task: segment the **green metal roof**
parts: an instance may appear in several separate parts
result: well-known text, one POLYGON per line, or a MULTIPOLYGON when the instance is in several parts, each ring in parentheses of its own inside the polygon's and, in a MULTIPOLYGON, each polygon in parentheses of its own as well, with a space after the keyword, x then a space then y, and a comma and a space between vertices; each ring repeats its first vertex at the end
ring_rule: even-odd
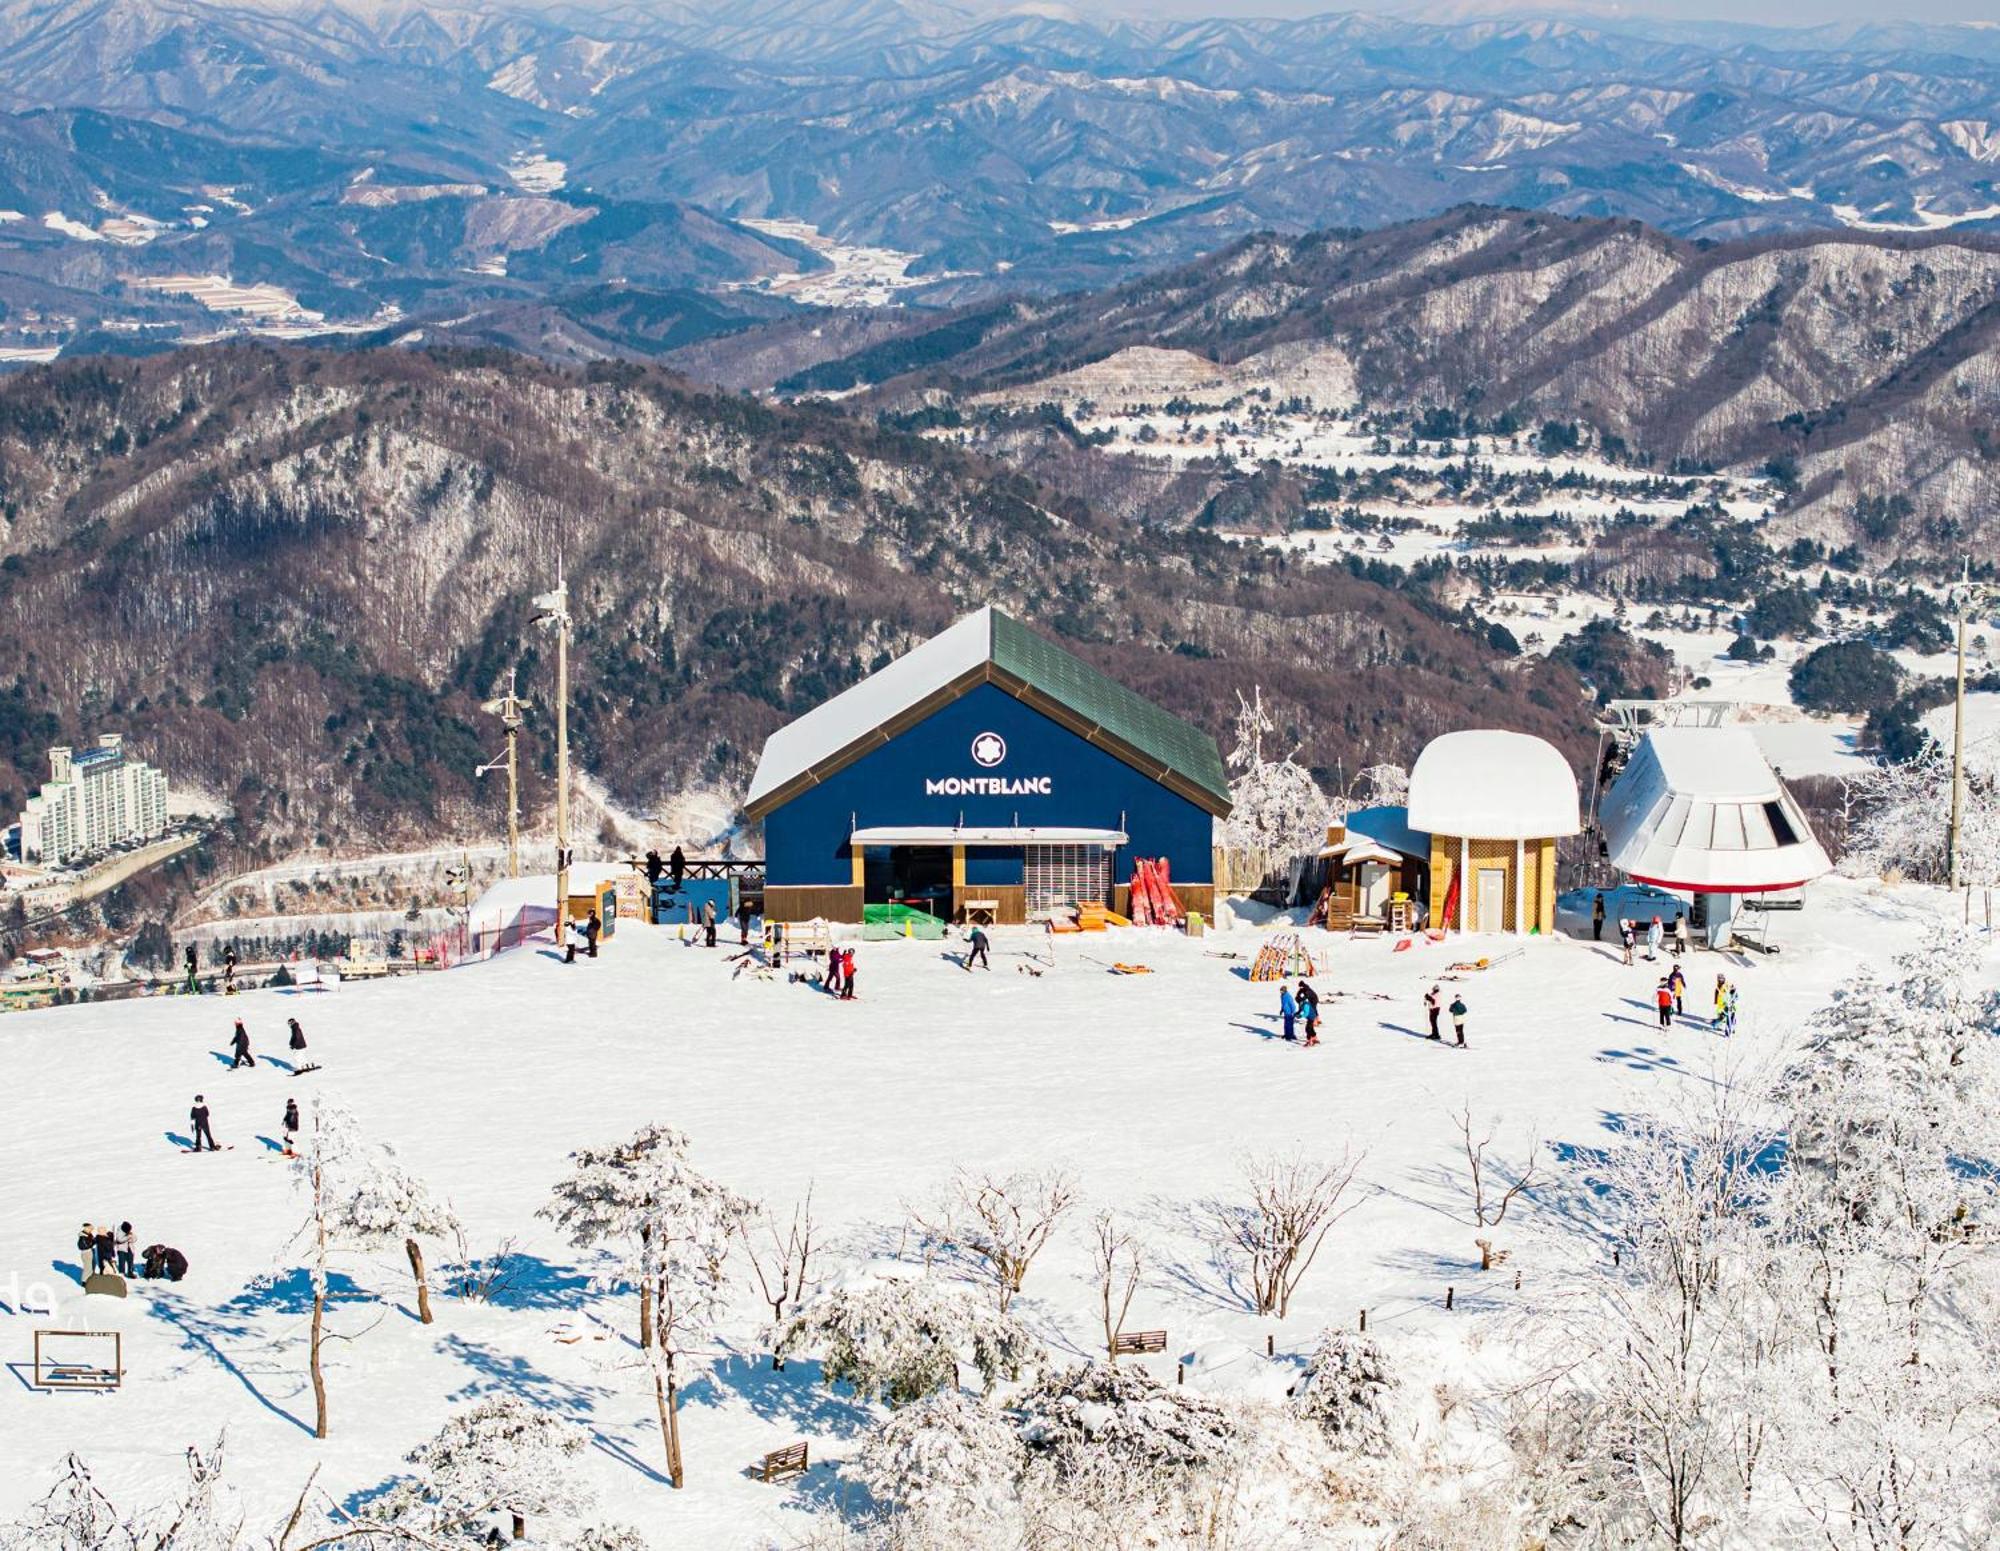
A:
POLYGON ((1212 797, 1224 815, 1231 805, 1227 775, 1215 740, 1188 722, 1147 701, 1077 657, 996 610, 992 610, 991 662, 998 668, 1167 769, 1212 797))

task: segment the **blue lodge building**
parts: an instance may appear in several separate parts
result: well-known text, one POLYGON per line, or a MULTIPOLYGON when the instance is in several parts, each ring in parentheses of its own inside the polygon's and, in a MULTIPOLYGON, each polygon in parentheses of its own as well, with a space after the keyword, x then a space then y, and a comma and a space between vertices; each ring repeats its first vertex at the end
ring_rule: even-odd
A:
POLYGON ((864 905, 906 902, 956 920, 970 909, 1016 924, 1064 903, 1099 902, 1125 913, 1135 859, 1166 858, 1172 883, 1187 909, 1212 913, 1212 823, 1231 809, 1226 776, 1213 738, 1131 692, 1004 614, 983 608, 770 736, 744 807, 765 830, 766 914, 773 920, 860 921, 864 905))

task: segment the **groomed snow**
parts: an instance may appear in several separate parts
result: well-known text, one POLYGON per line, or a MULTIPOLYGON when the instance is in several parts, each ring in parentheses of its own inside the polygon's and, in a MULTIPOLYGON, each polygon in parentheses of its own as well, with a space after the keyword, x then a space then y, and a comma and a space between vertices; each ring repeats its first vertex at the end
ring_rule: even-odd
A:
POLYGON ((575 1146, 619 1140, 654 1120, 688 1130, 700 1168, 785 1213, 808 1185, 840 1248, 821 1265, 826 1279, 896 1252, 903 1209, 956 1165, 1073 1167, 1088 1201, 1030 1276, 1019 1310, 1062 1352, 1087 1352, 1095 1319, 1081 1235, 1089 1207, 1114 1206, 1138 1219, 1154 1251, 1130 1326, 1167 1328, 1168 1352, 1145 1363, 1171 1380, 1176 1357, 1199 1353, 1189 1384, 1273 1394, 1326 1324, 1351 1325, 1359 1308, 1391 1352, 1459 1350, 1483 1333, 1488 1362, 1504 1356, 1508 1311, 1535 1292, 1541 1233, 1578 1232, 1558 1207, 1507 1219, 1525 1291, 1473 1269, 1473 1230, 1456 1218, 1454 1105, 1506 1117, 1506 1135, 1595 1148, 1628 1118, 1782 1043, 1857 967, 1910 948, 1944 907, 1937 893, 1826 881, 1813 887, 1777 958, 1695 956, 1695 986, 1722 969, 1742 986, 1743 1032, 1729 1046, 1694 1022, 1660 1033, 1649 997, 1659 966, 1622 967, 1610 946, 1551 939, 1458 984, 1471 1008, 1467 1052, 1419 1039, 1421 992, 1452 960, 1511 947, 1511 939, 1410 948, 1310 934, 1330 1012, 1325 1046, 1309 1052, 1275 1040, 1276 988, 1243 978, 1261 935, 1245 928, 1196 940, 1141 930, 1058 940, 1048 974, 1017 973, 1050 940, 1020 928, 996 931, 993 974, 967 977, 953 963, 959 944, 861 943, 858 1003, 835 1003, 804 984, 733 979, 726 954, 684 946, 671 931, 626 924, 597 961, 565 966, 535 948, 449 972, 306 993, 89 1005, 0 1018, 10 1078, 0 1096, 0 1130, 13 1150, 0 1221, 12 1283, 0 1292, 0 1340, 17 1375, 28 1358, 41 1285, 94 1325, 70 1281, 78 1222, 131 1218, 139 1242, 179 1246, 193 1268, 183 1284, 134 1284, 126 1388, 116 1396, 40 1395, 19 1382, 0 1388, 0 1518, 42 1493, 63 1450, 82 1450, 118 1501, 149 1500, 226 1425, 230 1476, 254 1516, 281 1517, 315 1463, 336 1498, 372 1489, 455 1408, 493 1391, 518 1394, 584 1424, 596 1441, 586 1465, 612 1516, 640 1525, 656 1547, 744 1548, 798 1539, 810 1509, 841 1498, 837 1469, 873 1411, 818 1386, 812 1361, 773 1375, 755 1336, 764 1310, 743 1282, 710 1371, 686 1391, 687 1490, 664 1486, 649 1383, 629 1344, 631 1300, 591 1294, 577 1256, 535 1215, 575 1146), (415 1322, 399 1254, 349 1266, 356 1295, 336 1303, 329 1366, 331 1439, 314 1442, 304 1364, 305 1284, 286 1246, 302 1215, 272 1141, 287 1096, 335 1095, 412 1170, 452 1199, 480 1253, 511 1237, 521 1257, 512 1287, 494 1307, 439 1296, 435 1326, 415 1322), (1251 1317, 1220 1287, 1184 1221, 1189 1203, 1232 1188, 1238 1154, 1297 1141, 1332 1152, 1347 1135, 1368 1148, 1365 1204, 1340 1226, 1284 1323, 1251 1317), (231 1018, 243 1016, 260 1052, 282 1054, 284 1017, 300 1016, 324 1071, 295 1080, 273 1059, 232 1074, 223 1058, 231 1018), (745 1473, 761 1453, 800 1437, 834 1467, 779 1487, 745 1473), (173 1143, 199 1090, 231 1152, 189 1159, 173 1143), (1153 975, 1112 976, 1112 959, 1150 964, 1153 975))

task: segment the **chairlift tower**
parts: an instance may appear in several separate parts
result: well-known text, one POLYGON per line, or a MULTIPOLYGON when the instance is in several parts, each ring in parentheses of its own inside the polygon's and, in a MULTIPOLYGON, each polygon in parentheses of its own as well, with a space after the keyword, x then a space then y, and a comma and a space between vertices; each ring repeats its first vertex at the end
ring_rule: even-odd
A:
POLYGON ((505 767, 508 787, 508 869, 510 878, 520 877, 519 850, 518 734, 524 722, 523 705, 516 692, 516 674, 510 669, 508 685, 503 694, 485 702, 482 709, 499 718, 506 734, 505 754, 478 767, 475 774, 481 777, 494 770, 505 767))
POLYGON ((557 644, 556 718, 557 722, 557 785, 555 810, 556 848, 556 906, 557 940, 561 940, 562 925, 567 907, 570 862, 569 829, 569 754, 567 728, 568 653, 573 621, 568 609, 566 580, 559 560, 558 579, 555 589, 532 600, 541 612, 534 621, 554 631, 557 644))

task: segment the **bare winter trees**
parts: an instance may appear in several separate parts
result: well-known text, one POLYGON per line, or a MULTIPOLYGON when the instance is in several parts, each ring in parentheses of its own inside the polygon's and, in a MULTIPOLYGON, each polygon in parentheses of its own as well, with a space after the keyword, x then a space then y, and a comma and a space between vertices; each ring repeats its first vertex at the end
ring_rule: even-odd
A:
MULTIPOLYGON (((803 1201, 794 1209, 787 1229, 781 1235, 775 1219, 764 1213, 769 1247, 760 1250, 746 1221, 738 1226, 761 1296, 770 1305, 773 1328, 782 1325, 787 1306, 797 1303, 809 1285, 814 1251, 818 1248, 810 1187, 803 1201)), ((783 1370, 784 1356, 774 1350, 772 1360, 773 1370, 783 1370)))
POLYGON ((629 1141, 607 1149, 584 1149, 572 1154, 574 1172, 556 1185, 552 1202, 541 1211, 580 1248, 596 1248, 612 1257, 602 1281, 635 1288, 640 1292, 642 1347, 653 1376, 656 1402, 670 1478, 677 1488, 685 1483, 678 1423, 681 1359, 693 1339, 705 1332, 724 1301, 723 1271, 729 1250, 755 1206, 693 1168, 688 1157, 688 1138, 669 1127, 646 1126, 629 1141))
POLYGON ((1475 1123, 1468 1103, 1453 1115, 1467 1163, 1463 1187, 1474 1226, 1481 1231, 1475 1243, 1480 1252, 1480 1270, 1492 1269, 1496 1256, 1490 1230, 1502 1224, 1513 1201, 1534 1184, 1539 1146, 1531 1143, 1526 1159, 1518 1168, 1510 1169, 1489 1154, 1497 1133, 1498 1121, 1475 1123))
POLYGON ((1144 1255, 1138 1236, 1109 1211, 1100 1211, 1091 1221, 1089 1242, 1093 1280, 1098 1292, 1107 1360, 1116 1362, 1118 1339, 1143 1274, 1144 1255))
POLYGON ((1051 1167, 1003 1175, 960 1169, 953 1176, 934 1206, 911 1214, 925 1237, 937 1249, 963 1251, 973 1256, 997 1290, 1000 1309, 1005 1312, 1020 1291, 1037 1256, 1045 1249, 1060 1223, 1079 1198, 1075 1180, 1066 1170, 1051 1167))
POLYGON ((1217 1247, 1234 1260, 1248 1284, 1248 1299, 1256 1313, 1285 1318, 1294 1294, 1335 1224, 1360 1202, 1349 1193, 1365 1155, 1346 1147, 1337 1158, 1315 1159, 1299 1151, 1248 1156, 1239 1164, 1246 1194, 1241 1200, 1209 1202, 1208 1211, 1217 1247))

